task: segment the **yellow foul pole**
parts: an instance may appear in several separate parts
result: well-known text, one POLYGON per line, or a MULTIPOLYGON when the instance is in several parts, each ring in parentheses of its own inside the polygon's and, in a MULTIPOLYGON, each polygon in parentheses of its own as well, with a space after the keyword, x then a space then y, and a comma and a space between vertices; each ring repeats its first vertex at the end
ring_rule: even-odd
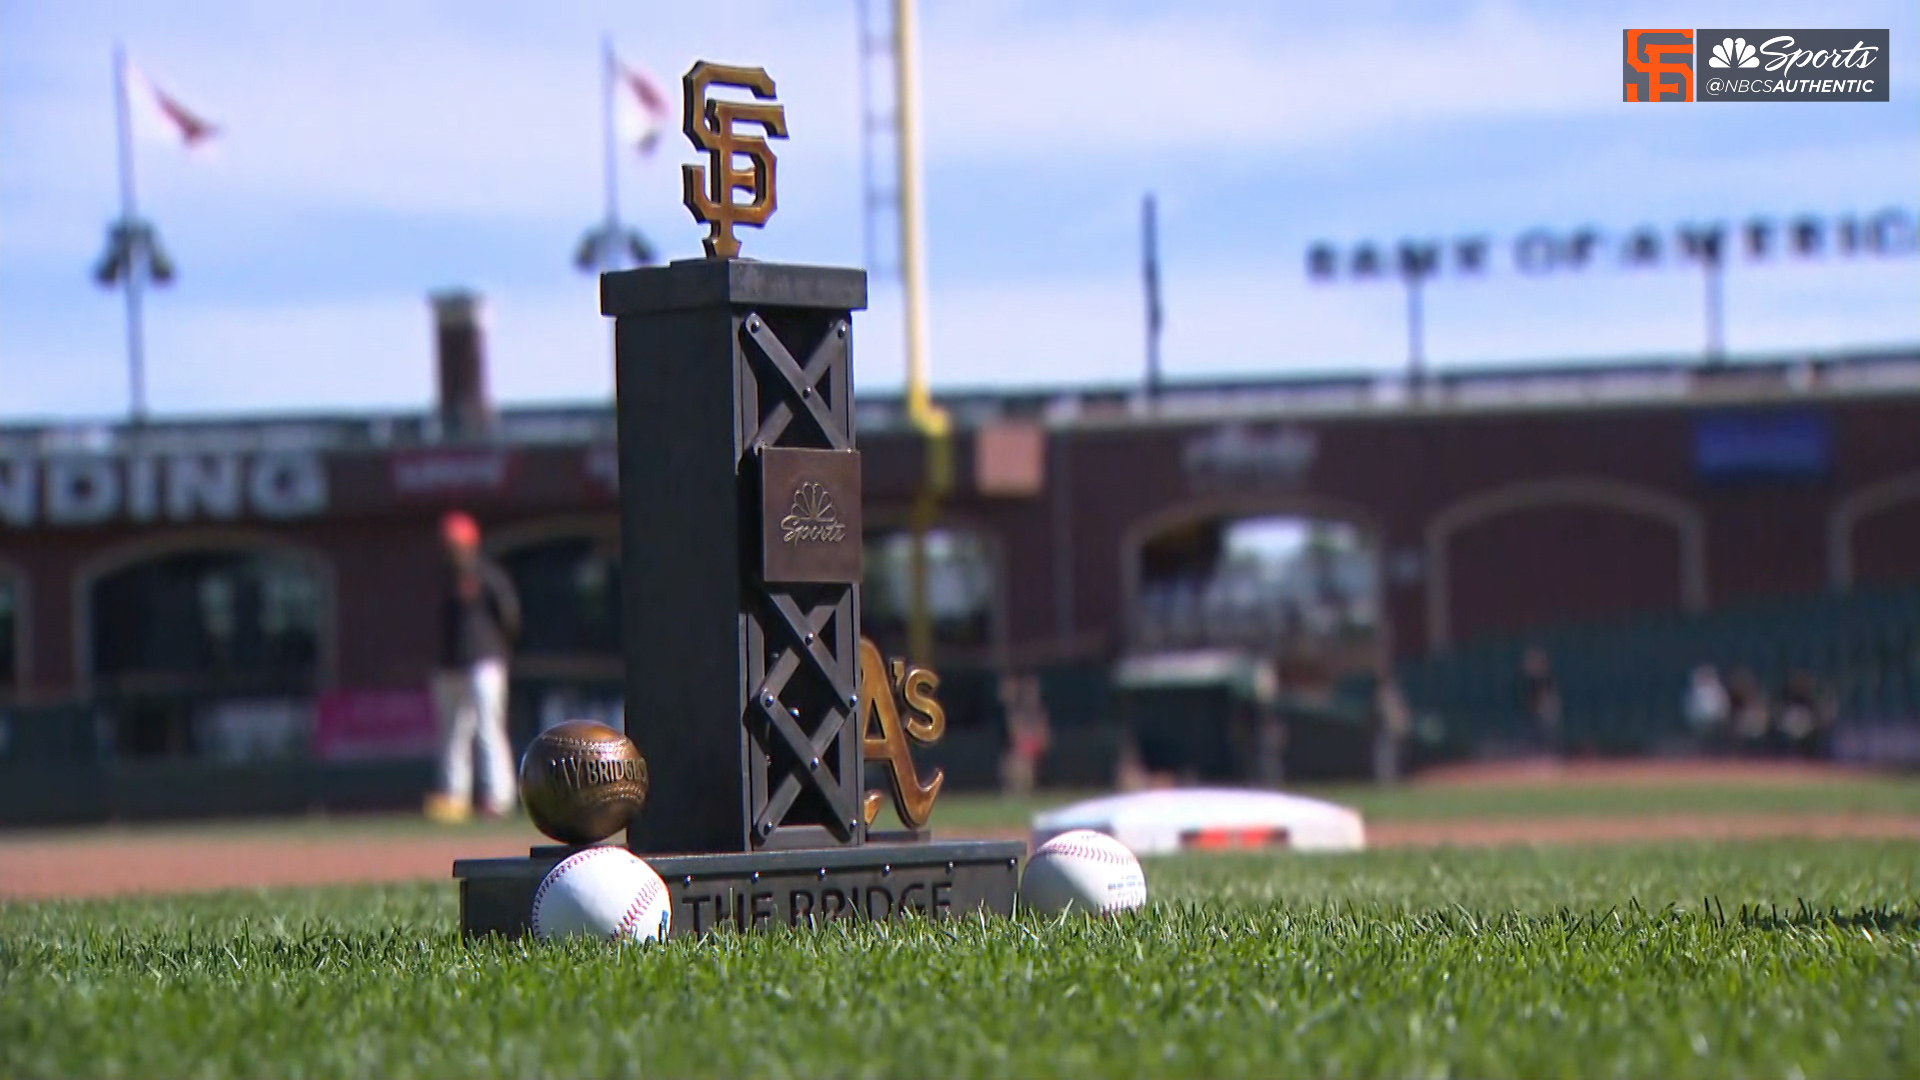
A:
POLYGON ((919 111, 914 0, 893 0, 895 111, 902 279, 907 360, 907 408, 909 421, 924 437, 927 472, 912 513, 911 587, 908 652, 911 659, 924 664, 932 662, 932 636, 927 600, 927 534, 937 519, 939 503, 952 485, 952 459, 948 416, 932 403, 929 385, 929 339, 919 143, 917 125, 919 111))

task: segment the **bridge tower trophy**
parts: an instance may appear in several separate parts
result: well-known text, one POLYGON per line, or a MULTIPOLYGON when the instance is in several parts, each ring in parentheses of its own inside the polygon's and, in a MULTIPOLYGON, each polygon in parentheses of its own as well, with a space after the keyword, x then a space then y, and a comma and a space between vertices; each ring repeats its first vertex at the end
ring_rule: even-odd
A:
MULTIPOLYGON (((652 784, 626 832, 627 847, 658 871, 672 894, 672 936, 773 925, 1012 912, 1023 845, 1017 841, 939 841, 925 828, 943 776, 916 771, 911 745, 936 742, 946 725, 933 672, 886 659, 858 629, 862 545, 860 460, 854 438, 851 370, 852 313, 866 307, 866 275, 862 270, 759 262, 741 258, 737 226, 764 226, 775 207, 775 156, 766 139, 786 137, 785 113, 764 70, 699 62, 683 77, 685 133, 710 160, 683 168, 686 206, 707 227, 706 258, 602 275, 601 313, 615 318, 622 555, 626 724, 652 784), (905 828, 890 832, 876 828, 888 801, 905 828), (891 798, 868 786, 868 767, 885 774, 891 798), (713 99, 715 87, 731 87, 752 100, 713 99)), ((534 847, 527 858, 458 860, 462 933, 519 935, 528 929, 533 894, 548 870, 580 846, 534 847)))

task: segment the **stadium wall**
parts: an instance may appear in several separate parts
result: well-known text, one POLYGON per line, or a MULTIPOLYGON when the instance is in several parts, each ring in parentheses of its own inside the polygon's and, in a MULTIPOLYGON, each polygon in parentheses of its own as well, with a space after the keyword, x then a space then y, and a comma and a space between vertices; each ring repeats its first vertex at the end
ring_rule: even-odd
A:
MULTIPOLYGON (((1920 580, 1920 379, 1855 388, 1782 380, 1622 400, 1476 400, 1470 383, 1436 384, 1425 398, 1361 407, 1261 403, 1259 385, 1215 393, 1208 407, 1086 392, 1065 412, 1037 396, 962 399, 955 492, 943 507, 945 524, 987 535, 996 573, 991 642, 933 661, 998 669, 1108 665, 1123 649, 1143 543, 1161 531, 1198 518, 1280 513, 1351 521, 1377 540, 1384 620, 1379 669, 1484 635, 1640 611, 1704 611, 1776 594, 1920 580)), ((94 586, 118 571, 184 552, 284 552, 319 581, 317 644, 298 685, 311 695, 418 687, 430 666, 436 517, 453 506, 476 513, 499 554, 572 537, 610 536, 617 527, 610 409, 503 412, 484 429, 457 439, 418 418, 198 421, 106 430, 78 446, 62 428, 0 429, 0 575, 14 584, 13 672, 0 686, 0 709, 86 707, 101 697, 90 608, 94 586)), ((861 436, 868 518, 874 530, 904 526, 924 467, 919 439, 870 414, 861 436)), ((617 649, 523 658, 519 673, 539 681, 617 684, 617 649)), ((196 689, 221 694, 217 677, 196 689)))

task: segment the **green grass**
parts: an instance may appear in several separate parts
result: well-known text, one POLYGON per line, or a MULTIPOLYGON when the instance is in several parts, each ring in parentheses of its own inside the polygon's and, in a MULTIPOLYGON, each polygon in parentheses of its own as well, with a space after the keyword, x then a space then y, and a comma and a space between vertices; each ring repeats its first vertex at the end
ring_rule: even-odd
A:
POLYGON ((0 1075, 330 1076, 491 1075, 979 1076, 1570 1075, 1890 1076, 1920 1072, 1920 845, 1897 842, 1773 842, 1576 849, 1385 851, 1338 857, 1194 857, 1150 863, 1151 909, 1127 919, 837 926, 814 934, 731 935, 648 948, 458 942, 451 884, 230 894, 162 900, 0 905, 0 1075))

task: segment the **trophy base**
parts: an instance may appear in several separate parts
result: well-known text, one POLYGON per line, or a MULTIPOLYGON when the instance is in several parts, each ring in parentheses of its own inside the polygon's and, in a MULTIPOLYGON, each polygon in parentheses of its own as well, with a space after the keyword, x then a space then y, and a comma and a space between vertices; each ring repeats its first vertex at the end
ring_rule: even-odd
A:
MULTIPOLYGON (((774 926, 809 927, 835 921, 882 921, 909 917, 946 918, 984 911, 1004 916, 1012 914, 1024 841, 922 841, 897 843, 871 842, 859 847, 746 853, 642 856, 667 884, 672 906, 670 937, 700 936, 723 927, 745 930, 774 926)), ((555 864, 581 848, 541 845, 524 858, 457 860, 452 873, 459 882, 462 936, 521 936, 529 932, 533 892, 555 864)))

